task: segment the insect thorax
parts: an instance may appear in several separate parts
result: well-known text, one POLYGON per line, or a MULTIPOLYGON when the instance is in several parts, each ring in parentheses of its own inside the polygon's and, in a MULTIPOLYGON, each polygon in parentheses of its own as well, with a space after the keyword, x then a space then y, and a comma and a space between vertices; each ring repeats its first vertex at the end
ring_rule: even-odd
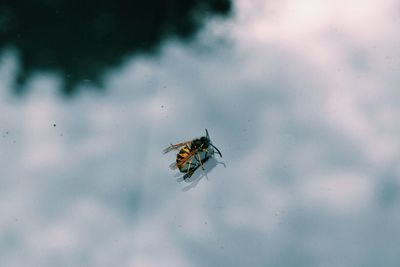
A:
POLYGON ((205 149, 209 147, 209 139, 206 137, 201 137, 201 138, 193 140, 191 145, 191 149, 205 148, 203 149, 205 149))

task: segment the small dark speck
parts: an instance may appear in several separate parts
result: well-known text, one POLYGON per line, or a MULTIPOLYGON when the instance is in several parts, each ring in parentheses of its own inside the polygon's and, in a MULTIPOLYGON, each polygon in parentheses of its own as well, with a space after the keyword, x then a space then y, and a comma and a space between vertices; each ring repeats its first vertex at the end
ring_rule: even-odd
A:
POLYGON ((9 133, 7 130, 6 134, 8 135, 9 133))
POLYGON ((56 127, 56 124, 53 124, 53 127, 56 127))
POLYGON ((164 108, 164 105, 161 105, 161 108, 164 108))
POLYGON ((61 132, 60 136, 62 137, 63 135, 61 132))

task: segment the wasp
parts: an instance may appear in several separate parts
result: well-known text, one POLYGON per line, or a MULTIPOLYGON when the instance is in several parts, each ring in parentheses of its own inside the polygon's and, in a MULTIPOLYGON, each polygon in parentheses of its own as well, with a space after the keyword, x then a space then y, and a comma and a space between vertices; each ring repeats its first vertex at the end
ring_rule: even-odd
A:
POLYGON ((171 163, 170 168, 174 170, 178 168, 180 172, 185 173, 183 179, 185 180, 191 177, 196 170, 200 167, 205 171, 203 164, 213 156, 215 152, 214 148, 222 159, 222 155, 218 148, 214 146, 211 142, 207 129, 205 129, 207 135, 196 139, 176 144, 172 144, 168 147, 163 150, 164 154, 176 149, 181 149, 177 155, 176 162, 171 163))

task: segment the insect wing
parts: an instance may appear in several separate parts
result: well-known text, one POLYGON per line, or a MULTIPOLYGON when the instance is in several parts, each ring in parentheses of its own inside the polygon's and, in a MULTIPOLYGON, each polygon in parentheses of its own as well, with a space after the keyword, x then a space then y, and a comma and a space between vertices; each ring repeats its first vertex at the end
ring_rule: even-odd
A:
POLYGON ((178 149, 183 146, 187 145, 190 146, 191 142, 192 141, 187 141, 185 142, 184 142, 176 144, 172 144, 168 147, 163 150, 163 154, 165 154, 173 150, 178 149))
POLYGON ((170 169, 174 170, 178 168, 177 164, 178 163, 174 162, 172 163, 171 163, 169 167, 170 167, 170 169))

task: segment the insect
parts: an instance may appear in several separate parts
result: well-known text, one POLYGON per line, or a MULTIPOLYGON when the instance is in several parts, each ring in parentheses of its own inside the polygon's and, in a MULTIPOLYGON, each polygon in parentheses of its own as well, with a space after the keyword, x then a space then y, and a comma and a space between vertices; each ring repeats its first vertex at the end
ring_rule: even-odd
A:
POLYGON ((164 154, 176 149, 180 149, 179 153, 177 154, 176 161, 170 165, 170 169, 174 169, 178 168, 180 172, 185 173, 183 179, 185 180, 191 177, 196 170, 200 167, 204 170, 203 164, 213 156, 215 152, 214 149, 216 150, 220 157, 222 157, 222 155, 218 148, 214 146, 211 142, 207 129, 205 129, 207 135, 193 140, 171 145, 163 150, 164 154))

